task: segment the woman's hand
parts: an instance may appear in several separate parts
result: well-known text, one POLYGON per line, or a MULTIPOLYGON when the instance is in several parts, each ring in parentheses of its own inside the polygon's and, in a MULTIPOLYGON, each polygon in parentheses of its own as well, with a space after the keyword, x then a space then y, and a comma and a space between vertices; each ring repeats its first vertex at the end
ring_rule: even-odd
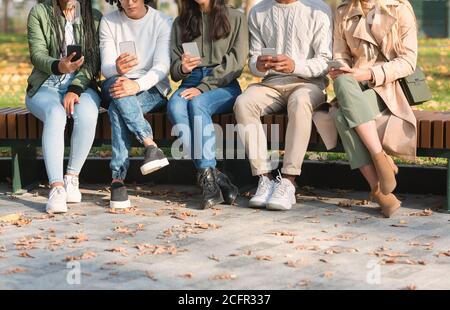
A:
POLYGON ((187 54, 183 54, 182 57, 182 62, 181 69, 184 74, 188 74, 192 72, 201 62, 202 61, 200 57, 191 57, 191 56, 187 54))
POLYGON ((140 90, 140 86, 137 82, 124 77, 119 77, 116 81, 110 88, 110 93, 112 98, 117 99, 125 97, 130 96, 136 95, 140 90))
POLYGON ((70 55, 65 57, 64 57, 59 61, 58 66, 58 70, 63 74, 68 74, 72 73, 76 71, 83 65, 84 61, 84 56, 82 56, 79 60, 72 62, 73 56, 74 58, 76 54, 75 52, 70 55))
POLYGON ((78 103, 79 103, 79 96, 76 94, 72 92, 67 92, 64 98, 64 106, 67 116, 70 117, 73 115, 74 111, 74 105, 78 103))
POLYGON ((126 53, 122 53, 116 60, 116 68, 117 72, 121 75, 125 75, 126 74, 134 68, 139 63, 136 56, 131 54, 126 53))
POLYGON ((343 74, 348 74, 354 77, 358 82, 371 81, 372 79, 372 73, 370 69, 352 68, 346 67, 342 67, 338 69, 331 69, 329 73, 331 78, 334 80, 339 76, 343 74))
POLYGON ((180 95, 183 99, 190 100, 197 96, 201 94, 201 91, 197 88, 188 88, 180 93, 180 95))

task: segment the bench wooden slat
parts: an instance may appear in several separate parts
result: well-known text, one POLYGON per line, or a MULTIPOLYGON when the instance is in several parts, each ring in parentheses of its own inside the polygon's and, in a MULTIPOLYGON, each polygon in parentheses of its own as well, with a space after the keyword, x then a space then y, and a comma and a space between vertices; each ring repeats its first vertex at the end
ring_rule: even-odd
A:
POLYGON ((277 114, 279 115, 275 115, 274 119, 274 123, 278 125, 279 127, 279 136, 278 138, 280 143, 284 143, 285 135, 285 120, 284 115, 283 115, 277 114))
POLYGON ((17 116, 17 120, 18 138, 21 139, 27 139, 27 115, 25 114, 18 114, 17 116))
POLYGON ((154 122, 152 127, 154 134, 154 139, 157 140, 162 140, 164 137, 164 114, 162 113, 155 113, 154 116, 154 122))
POLYGON ((112 139, 111 138, 111 128, 109 120, 109 117, 107 113, 105 113, 101 115, 102 122, 102 126, 101 131, 102 129, 102 135, 103 139, 108 140, 112 139))
POLYGON ((38 121, 36 117, 30 113, 30 114, 27 115, 27 119, 28 137, 30 139, 37 139, 38 137, 38 129, 37 125, 38 121))
POLYGON ((17 126, 16 117, 16 113, 6 114, 7 128, 7 137, 10 139, 16 139, 17 137, 17 131, 16 124, 17 126))
POLYGON ((6 117, 6 115, 4 114, 0 114, 0 139, 6 139, 7 135, 6 117))

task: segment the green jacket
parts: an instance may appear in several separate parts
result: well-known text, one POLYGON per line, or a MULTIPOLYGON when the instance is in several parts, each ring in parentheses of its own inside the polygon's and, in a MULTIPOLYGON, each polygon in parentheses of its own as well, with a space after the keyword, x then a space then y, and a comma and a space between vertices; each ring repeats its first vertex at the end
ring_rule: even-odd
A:
MULTIPOLYGON (((58 69, 60 54, 54 28, 52 24, 53 12, 51 0, 47 0, 42 3, 35 5, 31 10, 28 17, 28 40, 30 56, 31 61, 34 67, 31 74, 28 79, 27 95, 31 97, 36 93, 43 83, 47 80, 50 75, 61 75, 58 69)), ((96 87, 96 82, 94 78, 95 72, 91 72, 86 65, 88 61, 88 57, 97 57, 99 66, 97 72, 100 72, 100 55, 85 55, 85 64, 77 71, 73 80, 67 91, 81 95, 89 86, 96 87)), ((74 34, 77 44, 84 46, 84 41, 82 19, 81 22, 74 24, 74 34)), ((99 26, 102 15, 99 11, 94 9, 93 12, 94 24, 96 28, 97 36, 97 44, 98 42, 98 34, 99 26)), ((65 20, 64 16, 59 16, 62 20, 65 25, 65 20)))
MULTIPOLYGON (((231 27, 231 31, 228 37, 215 41, 209 40, 210 20, 208 14, 202 14, 202 35, 193 41, 197 43, 202 59, 202 63, 198 67, 214 67, 210 76, 205 77, 197 87, 200 91, 205 92, 216 88, 225 86, 240 76, 246 63, 248 55, 248 28, 246 16, 238 10, 228 7, 228 16, 231 27)), ((181 36, 181 28, 186 26, 180 25, 180 21, 177 16, 172 29, 171 48, 171 76, 174 81, 178 81, 187 78, 190 74, 184 74, 181 69, 182 57, 183 52, 181 36)))

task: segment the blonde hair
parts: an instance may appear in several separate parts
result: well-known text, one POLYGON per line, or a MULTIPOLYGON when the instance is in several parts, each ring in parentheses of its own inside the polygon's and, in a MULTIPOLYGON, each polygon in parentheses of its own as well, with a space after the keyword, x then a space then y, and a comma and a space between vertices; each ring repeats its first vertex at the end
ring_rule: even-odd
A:
MULTIPOLYGON (((393 47, 395 52, 398 55, 403 53, 404 47, 403 47, 399 32, 399 25, 397 21, 393 26, 388 34, 388 42, 390 42, 393 47)), ((375 2, 380 8, 383 12, 391 13, 391 11, 386 3, 386 0, 375 0, 375 2)), ((346 22, 348 18, 348 14, 356 4, 362 0, 349 0, 350 4, 344 14, 344 22, 346 22)), ((402 4, 406 5, 411 12, 415 19, 414 11, 412 6, 408 0, 397 0, 402 4)), ((395 11, 396 17, 398 22, 397 10, 395 11)))

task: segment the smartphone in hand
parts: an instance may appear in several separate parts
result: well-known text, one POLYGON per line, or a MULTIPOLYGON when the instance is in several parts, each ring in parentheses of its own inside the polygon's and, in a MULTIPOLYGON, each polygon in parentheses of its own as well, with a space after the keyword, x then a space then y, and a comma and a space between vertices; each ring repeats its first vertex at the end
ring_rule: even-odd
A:
POLYGON ((191 57, 201 57, 200 54, 199 49, 196 42, 189 42, 187 43, 183 43, 182 45, 184 53, 185 54, 189 55, 191 57))
POLYGON ((261 52, 262 56, 268 56, 275 57, 277 56, 276 49, 274 48, 262 48, 261 52))
POLYGON ((344 64, 341 62, 337 60, 331 60, 327 62, 328 66, 329 71, 330 70, 332 69, 336 70, 341 68, 344 67, 344 64))
POLYGON ((74 62, 79 60, 82 56, 82 50, 81 45, 69 45, 67 46, 66 55, 69 56, 74 52, 76 53, 74 57, 72 58, 71 62, 74 62))
POLYGON ((133 55, 137 57, 136 49, 134 41, 124 41, 119 43, 120 54, 129 53, 127 54, 133 55))

